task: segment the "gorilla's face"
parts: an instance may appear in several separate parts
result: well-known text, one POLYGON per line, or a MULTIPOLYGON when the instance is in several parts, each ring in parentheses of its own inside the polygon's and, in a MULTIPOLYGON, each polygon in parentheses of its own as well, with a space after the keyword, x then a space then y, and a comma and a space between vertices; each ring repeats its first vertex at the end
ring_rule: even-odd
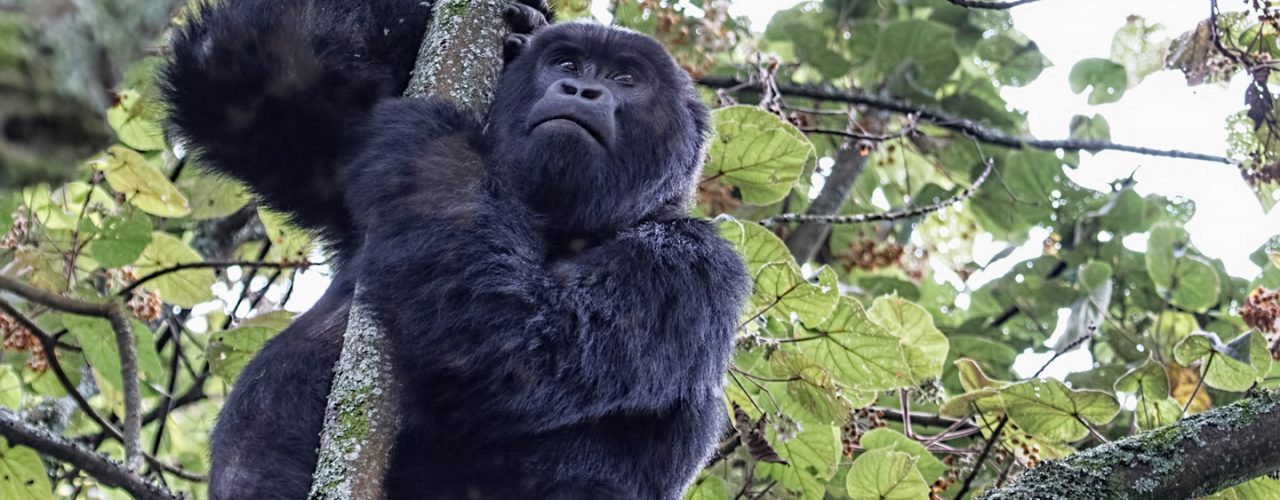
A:
POLYGON ((555 25, 538 33, 503 73, 490 116, 490 135, 498 174, 509 181, 561 231, 592 232, 616 230, 652 216, 683 211, 690 200, 701 163, 708 124, 707 110, 694 93, 691 80, 656 41, 634 32, 588 24, 555 25))

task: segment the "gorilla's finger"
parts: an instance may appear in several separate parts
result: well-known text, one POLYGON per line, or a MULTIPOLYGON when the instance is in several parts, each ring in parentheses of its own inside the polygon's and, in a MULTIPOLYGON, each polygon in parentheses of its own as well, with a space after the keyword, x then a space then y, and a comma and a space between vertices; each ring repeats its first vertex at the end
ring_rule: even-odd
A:
POLYGON ((547 0, 519 0, 519 3, 527 5, 533 8, 544 15, 545 18, 549 21, 553 20, 553 13, 547 0))
POLYGON ((528 42, 528 35, 520 34, 511 34, 505 39, 503 47, 503 58, 504 64, 509 63, 522 53, 528 42))
POLYGON ((546 18, 542 13, 527 5, 519 4, 514 4, 507 7, 504 11, 504 19, 514 33, 523 34, 528 34, 544 27, 548 24, 546 18))

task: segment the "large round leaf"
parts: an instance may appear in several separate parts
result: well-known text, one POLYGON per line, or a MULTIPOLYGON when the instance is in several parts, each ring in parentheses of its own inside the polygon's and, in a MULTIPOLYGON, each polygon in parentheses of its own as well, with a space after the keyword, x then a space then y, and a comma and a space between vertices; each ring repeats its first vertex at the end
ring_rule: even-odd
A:
POLYGON ((803 133, 776 116, 751 106, 733 106, 713 111, 716 135, 711 144, 709 158, 703 173, 708 178, 722 178, 738 188, 744 202, 757 205, 765 205, 779 201, 785 197, 801 174, 805 166, 815 155, 814 147, 803 133))

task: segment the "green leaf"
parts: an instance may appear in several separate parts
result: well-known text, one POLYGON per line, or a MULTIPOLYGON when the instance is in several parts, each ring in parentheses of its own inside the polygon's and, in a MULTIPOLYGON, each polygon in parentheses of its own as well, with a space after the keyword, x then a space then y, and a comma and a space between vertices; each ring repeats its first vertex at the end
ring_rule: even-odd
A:
POLYGON ((752 106, 733 106, 712 111, 716 134, 712 140, 707 164, 703 175, 708 178, 722 178, 738 188, 744 202, 756 205, 765 205, 777 202, 786 197, 810 160, 816 156, 814 147, 805 135, 792 125, 769 113, 752 106))
POLYGON ((931 95, 948 80, 959 65, 960 60, 956 50, 955 30, 947 25, 923 19, 910 19, 890 23, 880 33, 877 53, 872 63, 878 73, 885 77, 899 77, 922 94, 931 95))
POLYGON ((1055 442, 1070 442, 1079 440, 1089 435, 1089 428, 1084 424, 1102 425, 1111 421, 1119 411, 1119 404, 1112 395, 1103 392, 1090 390, 1072 390, 1056 379, 1036 379, 1010 385, 1000 390, 1005 403, 1009 417, 1028 433, 1055 442))
POLYGON ((1182 418, 1182 406, 1170 396, 1159 399, 1141 398, 1135 409, 1135 420, 1139 428, 1143 430, 1150 430, 1172 424, 1182 418))
POLYGON ((1115 381, 1114 387, 1116 392, 1122 392, 1134 394, 1141 398, 1157 400, 1167 398, 1170 393, 1170 385, 1164 367, 1150 359, 1140 366, 1128 372, 1115 381))
POLYGON ((1268 349, 1267 342, 1261 334, 1251 331, 1228 343, 1223 343, 1214 332, 1198 332, 1184 339, 1174 350, 1175 357, 1179 364, 1189 366, 1195 361, 1206 359, 1201 368, 1204 384, 1220 390, 1240 392, 1249 389, 1270 371, 1272 361, 1268 349))
POLYGON ((732 244, 735 249, 741 254, 749 272, 754 276, 766 265, 774 263, 790 263, 794 262, 784 242, 770 231, 759 224, 730 218, 720 222, 718 226, 721 236, 732 244))
POLYGON ((1128 80, 1125 67, 1107 59, 1091 58, 1078 62, 1072 69, 1069 76, 1070 85, 1073 92, 1079 94, 1091 88, 1088 101, 1089 105, 1095 105, 1115 102, 1122 98, 1128 87, 1128 80))
POLYGON ((36 451, 22 446, 10 446, 4 438, 0 438, 0 498, 8 500, 48 500, 53 498, 51 485, 44 465, 36 451))
POLYGON ((1111 141, 1111 130, 1108 122, 1101 114, 1096 114, 1092 116, 1078 115, 1073 116, 1070 123, 1070 138, 1080 140, 1111 141))
POLYGON ((876 299, 868 311, 868 317, 885 328, 900 340, 909 371, 909 379, 917 384, 941 377, 943 365, 946 360, 949 344, 945 336, 934 326, 932 316, 923 307, 897 297, 883 296, 876 299))
POLYGON ((286 214, 262 207, 258 207, 258 214, 272 245, 267 254, 267 260, 278 262, 305 262, 311 249, 312 241, 311 235, 304 230, 290 223, 286 214))
MULTIPOLYGON (((159 293, 164 302, 188 308, 213 298, 211 288, 216 280, 216 275, 212 269, 187 269, 168 273, 146 282, 142 287, 159 293)), ((152 239, 136 262, 135 267, 140 277, 181 264, 203 262, 201 256, 184 242, 166 233, 157 231, 152 234, 152 239)))
POLYGON ((980 40, 975 47, 975 55, 997 66, 992 75, 1002 86, 1021 87, 1033 82, 1051 64, 1034 42, 1027 40, 1022 36, 1015 36, 1005 33, 980 40))
POLYGON ((243 207, 252 199, 245 185, 229 177, 207 174, 199 168, 188 165, 177 182, 177 186, 190 196, 191 217, 196 220, 205 220, 225 217, 234 213, 243 207))
POLYGON ((1162 35, 1163 26, 1159 24, 1148 24, 1146 20, 1138 16, 1130 16, 1125 26, 1116 32, 1112 40, 1110 59, 1124 66, 1130 85, 1136 85, 1149 75, 1163 69, 1165 65, 1165 57, 1169 50, 1172 40, 1162 35))
POLYGON ((915 466, 926 482, 931 483, 940 477, 948 471, 948 466, 939 460, 918 441, 912 439, 895 430, 887 428, 880 428, 868 431, 859 440, 859 444, 867 451, 882 449, 906 453, 913 456, 915 460, 915 466))
MULTIPOLYGON (((93 367, 100 383, 104 381, 113 388, 123 389, 120 359, 115 332, 106 319, 69 315, 63 315, 62 320, 63 325, 76 340, 89 364, 93 367)), ((156 341, 154 334, 146 325, 134 319, 131 319, 140 381, 156 388, 164 387, 166 372, 155 349, 156 341)))
POLYGON ((245 366, 265 343, 289 325, 292 319, 292 314, 285 311, 274 311, 242 322, 237 328, 217 333, 210 337, 206 352, 212 372, 230 384, 235 381, 245 366))
POLYGON ((1163 223, 1152 229, 1148 239, 1146 257, 1146 268, 1159 293, 1174 305, 1197 312, 1204 312, 1216 304, 1221 293, 1220 277, 1211 264, 1203 258, 1191 254, 1189 236, 1184 228, 1168 223, 1163 223))
POLYGON ((153 108, 154 104, 146 102, 139 93, 133 90, 123 90, 117 94, 117 102, 107 110, 107 117, 109 125, 115 130, 121 142, 133 149, 141 151, 160 151, 165 149, 164 137, 160 122, 160 118, 153 108))
POLYGON ((798 320, 805 324, 822 324, 835 308, 838 294, 835 272, 825 266, 816 274, 814 284, 804 278, 796 268, 794 264, 782 263, 767 264, 757 273, 751 301, 751 313, 748 317, 757 317, 763 314, 768 314, 784 321, 798 320))
POLYGON ((190 211, 187 199, 166 177, 153 167, 136 151, 117 145, 112 147, 90 163, 98 170, 104 172, 108 183, 114 191, 123 194, 130 203, 149 214, 169 218, 186 216, 190 211))
POLYGON ((810 425, 802 428, 798 435, 786 440, 778 438, 775 430, 769 430, 770 442, 779 456, 788 464, 766 463, 757 463, 757 472, 762 477, 774 479, 785 489, 802 494, 804 500, 822 500, 825 489, 822 483, 834 477, 841 452, 841 447, 836 426, 810 425))
POLYGON ((835 310, 828 320, 814 328, 806 328, 809 334, 822 338, 796 343, 808 356, 830 369, 833 377, 843 385, 862 391, 882 391, 909 387, 913 386, 901 339, 870 319, 861 304, 849 297, 840 297, 835 310))
POLYGON ((128 215, 109 218, 105 220, 97 238, 88 245, 90 254, 103 268, 116 268, 132 263, 137 259, 152 240, 152 222, 148 216, 139 211, 132 211, 128 215))
POLYGON ((916 458, 907 453, 883 449, 864 452, 854 461, 846 478, 846 486, 849 496, 854 499, 905 500, 917 500, 929 497, 929 486, 915 465, 916 458))
POLYGON ((704 474, 694 483, 685 496, 685 500, 724 500, 730 497, 730 495, 723 479, 716 475, 711 473, 704 474))
POLYGON ((21 408, 23 396, 23 383, 21 377, 16 373, 12 367, 6 366, 0 366, 0 407, 12 409, 17 409, 21 408))
POLYGON ((850 410, 842 405, 833 380, 827 370, 802 354, 785 350, 778 350, 770 359, 773 374, 777 377, 784 378, 798 377, 800 379, 787 382, 785 397, 778 396, 782 410, 808 424, 832 425, 843 421, 850 410))

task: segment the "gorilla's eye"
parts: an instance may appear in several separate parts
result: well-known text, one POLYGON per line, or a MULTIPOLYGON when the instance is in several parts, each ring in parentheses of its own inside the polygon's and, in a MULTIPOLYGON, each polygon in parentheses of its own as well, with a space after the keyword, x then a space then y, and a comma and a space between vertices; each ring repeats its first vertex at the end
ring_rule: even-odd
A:
POLYGON ((621 85, 626 86, 631 86, 635 84, 635 78, 632 73, 626 72, 621 72, 612 76, 611 79, 615 82, 621 85))
POLYGON ((572 60, 564 60, 558 63, 558 65, 564 71, 576 74, 579 70, 579 66, 578 63, 572 60))

